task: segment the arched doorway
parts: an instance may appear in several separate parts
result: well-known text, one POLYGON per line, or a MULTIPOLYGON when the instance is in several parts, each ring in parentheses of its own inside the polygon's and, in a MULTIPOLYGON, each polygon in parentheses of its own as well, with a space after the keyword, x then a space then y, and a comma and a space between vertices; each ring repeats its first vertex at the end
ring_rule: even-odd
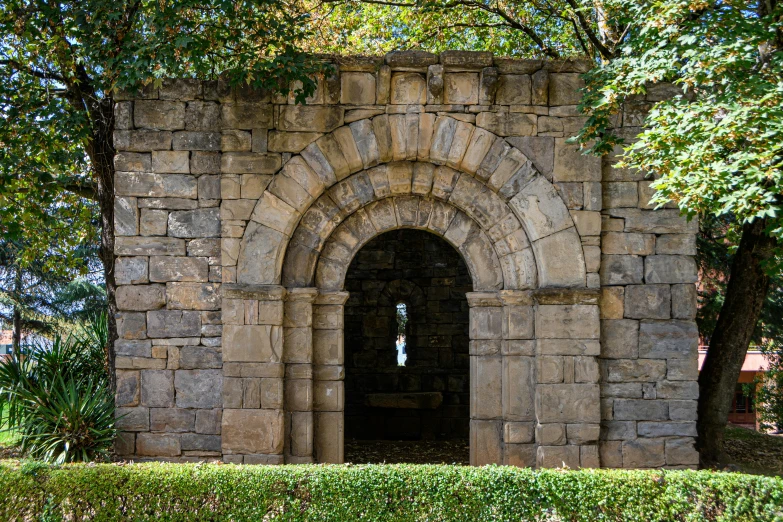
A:
POLYGON ((345 461, 356 463, 389 462, 437 463, 469 463, 468 447, 470 414, 469 357, 469 308, 465 294, 473 290, 470 274, 460 254, 444 240, 429 232, 411 229, 401 229, 379 235, 366 244, 354 257, 347 272, 345 286, 350 295, 344 309, 345 391, 345 461))

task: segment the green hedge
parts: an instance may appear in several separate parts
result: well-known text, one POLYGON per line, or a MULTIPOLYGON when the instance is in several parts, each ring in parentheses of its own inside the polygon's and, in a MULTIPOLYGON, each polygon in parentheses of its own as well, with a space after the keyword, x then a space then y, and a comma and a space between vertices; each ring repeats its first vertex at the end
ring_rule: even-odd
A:
POLYGON ((339 466, 267 466, 152 464, 124 465, 68 465, 54 468, 39 463, 0 464, 0 520, 188 520, 439 521, 655 521, 748 520, 783 521, 783 479, 713 472, 596 470, 584 471, 532 470, 492 466, 481 468, 450 466, 383 465, 339 466))

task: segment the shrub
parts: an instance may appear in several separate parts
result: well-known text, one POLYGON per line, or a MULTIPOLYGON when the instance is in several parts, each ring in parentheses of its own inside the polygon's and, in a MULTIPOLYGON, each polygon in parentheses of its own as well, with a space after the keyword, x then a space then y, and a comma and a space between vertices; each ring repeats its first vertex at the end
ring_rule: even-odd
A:
POLYGON ((108 374, 104 363, 108 334, 105 315, 66 337, 56 336, 50 345, 40 344, 24 347, 0 363, 0 410, 7 411, 7 429, 17 434, 22 454, 56 463, 93 460, 107 455, 115 435, 113 398, 110 390, 108 374))
POLYGON ((783 520, 783 481, 778 478, 700 471, 540 470, 492 466, 480 468, 455 466, 385 465, 340 466, 336 465, 258 466, 169 464, 118 464, 47 466, 40 463, 22 465, 0 464, 0 520, 57 520, 239 520, 332 521, 575 521, 778 521, 783 520))

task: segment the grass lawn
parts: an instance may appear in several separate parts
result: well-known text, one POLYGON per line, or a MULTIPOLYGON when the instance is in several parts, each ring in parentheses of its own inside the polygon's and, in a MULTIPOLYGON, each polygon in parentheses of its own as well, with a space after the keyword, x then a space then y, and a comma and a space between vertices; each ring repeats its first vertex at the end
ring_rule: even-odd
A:
POLYGON ((5 431, 7 427, 6 422, 6 417, 5 413, 0 406, 0 431, 0 454, 1 455, 5 454, 9 448, 13 448, 15 444, 16 438, 16 434, 12 432, 5 431))
POLYGON ((725 432, 726 438, 725 445, 726 451, 734 466, 744 473, 769 475, 774 476, 783 476, 783 436, 777 436, 769 435, 744 428, 732 426, 728 426, 725 432))

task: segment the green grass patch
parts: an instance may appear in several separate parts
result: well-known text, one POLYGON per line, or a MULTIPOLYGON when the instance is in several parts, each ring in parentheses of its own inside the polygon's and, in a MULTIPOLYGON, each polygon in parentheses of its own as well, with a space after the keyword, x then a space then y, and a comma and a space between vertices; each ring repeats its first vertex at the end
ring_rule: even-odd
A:
POLYGON ((12 430, 8 431, 7 419, 7 415, 4 406, 0 405, 0 448, 13 446, 16 445, 18 435, 12 430))
POLYGON ((159 464, 122 465, 118 464, 49 466, 39 463, 23 464, 8 462, 0 465, 0 520, 179 520, 386 521, 668 521, 783 521, 783 482, 780 478, 703 471, 553 470, 534 470, 493 466, 486 467, 401 465, 330 465, 262 466, 159 464))

